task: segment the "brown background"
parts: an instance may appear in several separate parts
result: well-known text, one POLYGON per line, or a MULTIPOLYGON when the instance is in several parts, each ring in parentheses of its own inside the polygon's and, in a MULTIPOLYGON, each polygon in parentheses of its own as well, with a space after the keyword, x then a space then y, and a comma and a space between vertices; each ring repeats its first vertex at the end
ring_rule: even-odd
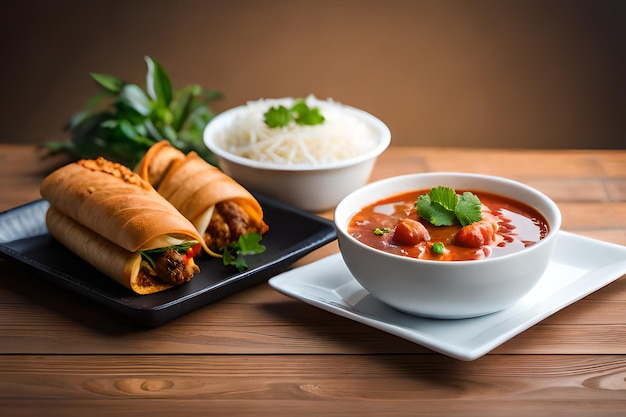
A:
POLYGON ((111 73, 125 80, 141 83, 145 72, 144 54, 161 62, 170 75, 175 89, 194 82, 223 92, 226 97, 213 108, 218 111, 263 97, 304 96, 310 93, 359 107, 380 117, 391 127, 394 145, 440 145, 524 147, 626 148, 626 1, 460 1, 346 0, 120 1, 23 1, 3 7, 1 33, 3 62, 0 69, 1 123, 0 143, 32 143, 65 138, 61 127, 97 90, 87 72, 111 73))

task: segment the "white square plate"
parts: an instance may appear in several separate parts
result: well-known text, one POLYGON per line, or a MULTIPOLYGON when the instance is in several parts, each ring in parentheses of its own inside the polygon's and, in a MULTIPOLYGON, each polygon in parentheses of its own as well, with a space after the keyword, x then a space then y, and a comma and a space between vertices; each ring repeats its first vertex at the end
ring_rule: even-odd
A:
POLYGON ((400 312, 375 299, 353 278, 339 254, 332 255, 308 265, 285 272, 270 279, 269 284, 276 290, 286 295, 336 314, 376 328, 422 345, 432 350, 460 360, 475 360, 525 330, 549 316, 626 274, 626 247, 597 240, 561 231, 558 237, 557 248, 545 273, 535 287, 513 306, 499 312, 476 318, 457 320, 445 320, 421 318, 400 312))

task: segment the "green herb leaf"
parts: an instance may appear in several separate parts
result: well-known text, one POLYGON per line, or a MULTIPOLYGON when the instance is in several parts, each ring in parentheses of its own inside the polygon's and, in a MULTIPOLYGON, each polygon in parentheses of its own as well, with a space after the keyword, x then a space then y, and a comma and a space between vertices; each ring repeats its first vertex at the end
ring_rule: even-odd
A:
POLYGON ((264 121, 266 125, 272 128, 280 127, 284 127, 288 125, 293 119, 293 118, 289 109, 282 105, 277 106, 279 107, 273 107, 268 110, 264 115, 264 121))
POLYGON ((189 87, 180 90, 178 97, 175 98, 171 105, 172 115, 172 126, 175 130, 179 130, 182 124, 188 115, 190 110, 190 106, 193 98, 192 90, 191 92, 189 87))
POLYGON ((386 228, 380 229, 382 228, 376 228, 373 233, 376 235, 382 235, 386 233, 390 233, 391 231, 390 229, 386 228))
POLYGON ((266 247, 260 243, 262 236, 258 233, 249 233, 240 236, 237 242, 228 245, 222 248, 221 252, 223 256, 223 264, 227 266, 233 266, 240 272, 248 268, 245 256, 253 255, 262 253, 265 251, 266 247))
POLYGON ((122 89, 119 96, 120 100, 141 115, 146 116, 150 114, 151 110, 151 103, 150 99, 142 89, 138 86, 134 84, 126 84, 122 89))
POLYGON ((291 109, 295 122, 299 125, 313 125, 322 124, 325 119, 321 114, 319 108, 309 108, 305 101, 302 99, 297 99, 291 109))
POLYGON ((455 190, 449 187, 441 186, 430 189, 430 200, 440 205, 446 210, 454 211, 457 204, 458 198, 455 190))
POLYGON ((482 220, 481 203, 477 196, 469 192, 464 192, 460 197, 457 205, 455 209, 455 213, 461 224, 463 226, 482 220))
POLYGON ((309 125, 309 126, 321 124, 325 121, 324 115, 321 115, 319 108, 314 108, 307 112, 303 113, 299 113, 299 117, 295 120, 298 125, 309 125))
POLYGON ((313 125, 322 124, 325 120, 324 116, 320 112, 319 108, 309 108, 304 99, 297 99, 289 109, 282 105, 270 108, 264 115, 264 121, 266 125, 272 128, 288 126, 292 121, 299 125, 313 125))
POLYGON ((123 87, 125 83, 121 80, 114 76, 105 74, 97 73, 90 73, 91 77, 99 84, 107 90, 115 94, 119 93, 123 87))
POLYGON ((147 56, 145 58, 148 67, 148 71, 146 77, 146 88, 149 95, 159 106, 166 107, 170 105, 172 98, 172 89, 169 77, 164 69, 159 63, 147 56))
POLYGON ((296 99, 295 99, 293 104, 290 110, 295 114, 299 114, 304 113, 310 111, 310 110, 304 99, 300 98, 296 99))
POLYGON ((427 194, 419 196, 416 203, 417 207, 417 211, 421 218, 436 226, 450 226, 456 222, 456 217, 454 211, 448 210, 439 203, 431 201, 431 197, 427 194))
POLYGON ((461 195, 456 194, 453 188, 440 186, 431 189, 429 194, 421 194, 416 201, 416 208, 419 215, 425 220, 436 226, 449 226, 458 222, 463 226, 482 220, 481 203, 477 196, 469 192, 465 192, 461 195))

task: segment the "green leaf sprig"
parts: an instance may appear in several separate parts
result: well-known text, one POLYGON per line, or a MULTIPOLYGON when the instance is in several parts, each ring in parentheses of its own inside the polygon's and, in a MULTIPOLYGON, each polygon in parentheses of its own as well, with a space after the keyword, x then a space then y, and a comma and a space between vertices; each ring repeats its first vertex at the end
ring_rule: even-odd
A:
POLYGON ((279 128, 286 127, 292 122, 302 126, 305 125, 315 125, 322 124, 325 119, 318 107, 309 108, 304 99, 297 99, 290 109, 282 105, 270 108, 267 112, 264 113, 264 121, 267 126, 271 128, 279 128))
POLYGON ((204 146, 202 138, 204 127, 215 115, 208 106, 223 95, 217 91, 204 89, 198 85, 189 85, 178 90, 173 90, 168 74, 158 62, 146 56, 147 70, 144 89, 135 84, 125 82, 114 76, 100 73, 89 73, 102 90, 89 100, 83 109, 72 117, 65 129, 71 135, 68 141, 47 142, 43 145, 52 153, 66 152, 76 158, 94 158, 101 156, 133 168, 140 160, 150 146, 161 140, 168 140, 177 148, 185 153, 195 151, 211 164, 216 165, 216 161, 212 153, 204 146))
POLYGON ((245 257, 251 255, 259 254, 265 251, 266 247, 260 243, 262 236, 258 233, 249 233, 240 236, 237 242, 234 242, 220 249, 223 256, 223 264, 227 266, 233 266, 240 272, 248 268, 248 265, 245 257))
POLYGON ((463 226, 482 220, 481 203, 478 197, 472 193, 468 192, 461 194, 457 194, 453 188, 442 186, 431 188, 430 193, 420 195, 416 201, 416 209, 421 218, 436 226, 448 226, 459 223, 463 226))

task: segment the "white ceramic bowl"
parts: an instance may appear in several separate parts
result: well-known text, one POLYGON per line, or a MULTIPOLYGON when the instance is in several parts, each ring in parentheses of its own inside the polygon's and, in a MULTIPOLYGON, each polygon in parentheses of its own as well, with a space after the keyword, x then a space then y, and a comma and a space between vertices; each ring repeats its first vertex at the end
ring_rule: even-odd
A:
POLYGON ((521 183, 504 178, 474 174, 454 173, 425 173, 395 177, 368 184, 345 197, 337 206, 334 217, 341 255, 356 280, 376 298, 397 309, 410 314, 433 318, 452 319, 475 317, 499 311, 512 305, 527 293, 538 281, 546 269, 555 246, 557 235, 561 225, 561 214, 555 203, 542 193, 521 183), (459 189, 485 191, 512 198, 538 209, 545 217, 549 225, 549 231, 544 239, 518 252, 498 257, 466 261, 443 261, 415 259, 386 253, 363 244, 348 234, 347 227, 352 216, 363 207, 389 196, 407 191, 428 189, 441 185, 459 189))
POLYGON ((204 144, 216 155, 220 169, 251 191, 262 194, 300 209, 311 212, 320 212, 334 208, 343 197, 367 183, 378 156, 389 146, 391 137, 388 127, 380 120, 367 112, 342 104, 336 103, 348 115, 359 120, 367 126, 376 142, 373 148, 365 153, 345 160, 317 165, 288 165, 258 161, 236 155, 228 151, 226 145, 229 132, 240 114, 247 110, 245 105, 233 108, 217 115, 204 129, 204 144))

